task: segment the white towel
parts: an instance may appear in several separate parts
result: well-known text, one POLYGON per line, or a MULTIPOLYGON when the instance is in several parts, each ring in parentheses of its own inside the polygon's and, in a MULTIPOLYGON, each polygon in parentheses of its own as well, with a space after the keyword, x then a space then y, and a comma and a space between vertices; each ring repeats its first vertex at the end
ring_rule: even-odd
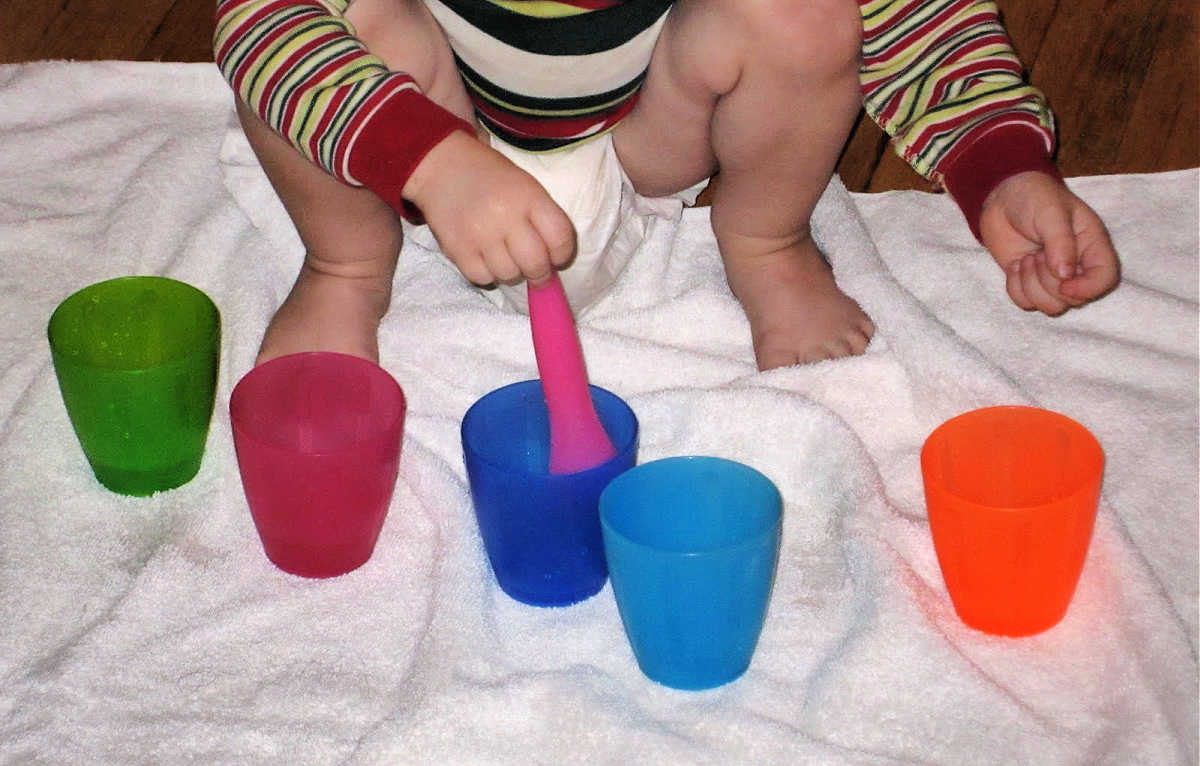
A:
POLYGON ((229 428, 228 394, 252 363, 263 328, 295 277, 301 246, 262 174, 226 136, 233 98, 213 66, 111 63, 0 66, 0 648, 0 759, 7 763, 177 764, 886 763, 1188 764, 1197 762, 1197 171, 1075 179, 1069 183, 1105 217, 1124 260, 1123 286, 1102 301, 1053 320, 1011 306, 1000 274, 946 197, 912 192, 854 196, 832 183, 813 224, 842 285, 870 313, 879 330, 865 356, 756 373, 744 318, 724 283, 705 208, 654 225, 618 283, 580 322, 591 379, 627 399, 641 420, 641 460, 684 454, 720 455, 749 463, 775 480, 785 499, 784 540, 773 599, 753 665, 738 682, 701 694, 666 690, 641 676, 623 634, 610 588, 574 607, 544 610, 512 602, 494 585, 471 512, 457 430, 463 412, 488 389, 536 375, 526 317, 497 307, 427 249, 407 244, 380 339, 382 363, 404 387, 410 404, 398 485, 374 558, 349 576, 316 582, 280 573, 263 556, 241 491, 229 428), (1096 433, 1109 456, 1095 536, 1071 611, 1055 629, 1028 639, 1000 639, 963 627, 949 604, 929 537, 917 458, 922 439, 943 419, 976 406, 1033 402, 1076 418, 1096 433), (56 304, 74 290, 107 277, 139 273, 169 275, 203 288, 221 308, 225 333, 216 409, 202 471, 186 486, 145 499, 114 495, 95 482, 70 429, 50 365, 44 325, 56 304))

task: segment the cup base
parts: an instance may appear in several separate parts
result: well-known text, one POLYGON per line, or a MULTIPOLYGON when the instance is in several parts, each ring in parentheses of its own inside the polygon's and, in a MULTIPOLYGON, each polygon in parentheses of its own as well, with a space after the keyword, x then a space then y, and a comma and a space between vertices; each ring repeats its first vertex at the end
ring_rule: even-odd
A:
POLYGON ((658 684, 670 688, 683 691, 700 691, 714 689, 731 683, 742 677, 748 668, 748 664, 730 672, 718 674, 709 674, 689 673, 686 669, 673 672, 664 670, 660 668, 649 668, 639 663, 639 668, 646 677, 658 684))
POLYGON ((263 549, 268 559, 279 569, 289 574, 312 579, 324 579, 347 574, 359 568, 371 558, 375 545, 375 541, 365 544, 361 542, 340 545, 324 544, 319 546, 301 545, 280 540, 262 539, 263 549))
POLYGON ((602 590, 607 580, 607 575, 600 575, 594 583, 588 583, 583 587, 565 591, 548 592, 544 590, 536 592, 522 590, 502 581, 497 581, 502 591, 511 598, 526 605, 538 607, 566 607, 586 600, 594 596, 602 590))
POLYGON ((969 607, 961 609, 952 596, 951 601, 957 616, 967 627, 995 636, 1010 638, 1021 638, 1033 636, 1047 631, 1056 626, 1065 616, 1069 605, 1065 605, 1052 613, 1032 616, 1013 616, 999 617, 994 615, 971 610, 969 607))
POLYGON ((198 458, 192 458, 168 467, 155 470, 133 470, 103 465, 91 464, 94 475, 103 486, 116 493, 133 496, 145 496, 179 487, 188 482, 198 473, 202 461, 198 458))

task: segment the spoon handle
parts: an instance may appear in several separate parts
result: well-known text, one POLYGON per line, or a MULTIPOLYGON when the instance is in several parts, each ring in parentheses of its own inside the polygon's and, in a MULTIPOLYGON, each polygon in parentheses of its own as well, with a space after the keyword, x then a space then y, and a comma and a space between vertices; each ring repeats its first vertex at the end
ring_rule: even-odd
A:
POLYGON ((588 380, 580 343, 570 308, 557 275, 553 275, 549 280, 537 286, 530 284, 527 289, 534 349, 550 421, 550 473, 569 473, 593 467, 612 457, 615 450, 596 413, 588 388, 588 380))

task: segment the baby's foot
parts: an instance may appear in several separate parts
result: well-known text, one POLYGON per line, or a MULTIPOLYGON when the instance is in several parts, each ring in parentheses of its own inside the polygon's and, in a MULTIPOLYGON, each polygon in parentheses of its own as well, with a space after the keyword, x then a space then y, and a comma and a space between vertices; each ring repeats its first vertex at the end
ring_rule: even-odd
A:
POLYGON ((840 290, 826 261, 809 236, 795 245, 761 255, 745 255, 724 259, 727 276, 732 291, 741 303, 750 323, 757 364, 760 370, 862 354, 874 332, 873 323, 854 300, 840 290))
POLYGON ((256 362, 260 364, 283 355, 308 351, 332 351, 350 354, 378 363, 378 328, 390 302, 390 278, 336 275, 315 270, 305 263, 290 293, 271 321, 265 333, 256 362))

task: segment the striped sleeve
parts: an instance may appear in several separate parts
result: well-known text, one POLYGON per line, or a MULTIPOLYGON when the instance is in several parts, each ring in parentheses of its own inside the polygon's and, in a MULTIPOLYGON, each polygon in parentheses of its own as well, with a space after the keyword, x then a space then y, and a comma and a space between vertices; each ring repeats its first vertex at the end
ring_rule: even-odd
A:
POLYGON ((866 112, 892 137, 895 149, 918 173, 938 183, 963 150, 985 135, 1002 126, 1022 127, 1037 136, 1048 158, 1053 148, 1053 118, 1041 93, 1028 85, 993 2, 980 0, 859 0, 864 34, 860 81, 866 112))
POLYGON ((413 218, 415 213, 401 198, 400 192, 412 171, 429 150, 455 129, 474 131, 470 125, 425 97, 409 74, 389 71, 382 61, 368 52, 342 15, 350 0, 219 0, 213 44, 216 62, 238 97, 305 156, 344 182, 372 189, 397 210, 413 218))

